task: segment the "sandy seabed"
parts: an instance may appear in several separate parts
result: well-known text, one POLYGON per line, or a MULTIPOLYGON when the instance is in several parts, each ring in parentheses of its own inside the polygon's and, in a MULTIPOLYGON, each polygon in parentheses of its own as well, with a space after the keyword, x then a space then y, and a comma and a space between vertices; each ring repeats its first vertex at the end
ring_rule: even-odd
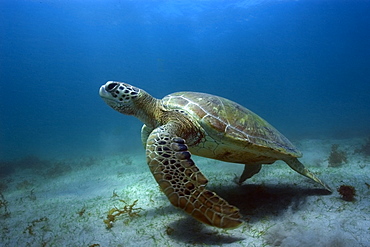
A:
POLYGON ((221 230, 199 223, 181 211, 173 207, 160 191, 147 166, 143 150, 137 154, 111 155, 107 157, 84 157, 71 160, 65 159, 46 161, 31 156, 20 162, 19 168, 9 169, 3 163, 0 181, 0 219, 1 225, 0 246, 195 246, 321 246, 370 246, 370 157, 354 151, 366 141, 361 139, 348 139, 344 140, 301 140, 297 146, 305 154, 301 160, 312 171, 333 188, 334 192, 329 195, 317 184, 293 171, 284 163, 279 161, 272 165, 265 165, 259 173, 240 186, 233 182, 236 175, 240 175, 244 165, 226 163, 194 156, 194 160, 209 180, 208 189, 216 192, 229 202, 239 208, 245 222, 241 227, 231 230, 221 230), (328 159, 333 144, 338 144, 347 156, 347 162, 335 167, 329 166, 328 159), (344 201, 337 190, 342 185, 350 185, 356 189, 355 201, 344 201), (107 218, 109 213, 116 215, 113 222, 107 218))

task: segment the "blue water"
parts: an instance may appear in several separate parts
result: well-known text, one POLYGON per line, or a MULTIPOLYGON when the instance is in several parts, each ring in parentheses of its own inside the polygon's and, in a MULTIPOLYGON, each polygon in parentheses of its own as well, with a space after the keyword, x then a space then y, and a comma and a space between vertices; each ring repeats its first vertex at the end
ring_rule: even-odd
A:
POLYGON ((121 115, 111 109, 99 98, 98 88, 108 80, 124 81, 142 88, 159 98, 176 91, 199 91, 215 94, 234 100, 262 116, 294 142, 300 138, 344 138, 370 136, 370 1, 361 0, 245 1, 218 0, 210 1, 128 1, 122 0, 64 1, 0 0, 0 159, 11 159, 28 155, 50 156, 50 157, 129 152, 142 148, 140 142, 140 122, 132 117, 121 115))

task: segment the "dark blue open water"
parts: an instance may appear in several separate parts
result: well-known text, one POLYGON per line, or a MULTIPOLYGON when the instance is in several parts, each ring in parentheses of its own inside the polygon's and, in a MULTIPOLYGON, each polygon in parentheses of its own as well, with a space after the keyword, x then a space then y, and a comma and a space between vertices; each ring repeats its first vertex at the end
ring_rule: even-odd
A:
POLYGON ((0 0, 0 159, 11 159, 28 155, 51 156, 68 156, 97 153, 130 152, 140 148, 140 122, 132 117, 120 115, 112 110, 99 98, 98 88, 108 80, 124 81, 142 88, 160 98, 174 91, 201 91, 219 95, 233 100, 247 107, 267 120, 290 139, 309 138, 334 138, 370 136, 370 1, 366 0, 238 1, 227 0, 201 1, 186 0, 178 1, 142 1, 108 0, 104 1, 0 0))

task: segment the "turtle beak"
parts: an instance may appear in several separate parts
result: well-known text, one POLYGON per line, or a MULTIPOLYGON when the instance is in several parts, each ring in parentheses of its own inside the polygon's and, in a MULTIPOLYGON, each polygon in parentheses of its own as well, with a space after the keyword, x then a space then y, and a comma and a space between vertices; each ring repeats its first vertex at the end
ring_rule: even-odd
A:
POLYGON ((103 98, 107 98, 109 95, 110 94, 106 91, 105 86, 106 85, 102 85, 99 90, 99 95, 103 98))

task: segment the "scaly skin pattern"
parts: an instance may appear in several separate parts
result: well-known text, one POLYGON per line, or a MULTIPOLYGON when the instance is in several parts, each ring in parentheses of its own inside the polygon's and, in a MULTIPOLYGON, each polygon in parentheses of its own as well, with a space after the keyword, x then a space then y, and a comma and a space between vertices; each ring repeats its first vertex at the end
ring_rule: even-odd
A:
POLYGON ((171 123, 157 128, 148 137, 146 148, 148 165, 156 180, 165 194, 173 205, 182 209, 199 221, 212 226, 229 229, 237 227, 242 223, 241 216, 237 208, 229 204, 215 193, 205 189, 205 187, 208 181, 195 165, 191 157, 184 139, 175 136, 170 133, 171 123))

